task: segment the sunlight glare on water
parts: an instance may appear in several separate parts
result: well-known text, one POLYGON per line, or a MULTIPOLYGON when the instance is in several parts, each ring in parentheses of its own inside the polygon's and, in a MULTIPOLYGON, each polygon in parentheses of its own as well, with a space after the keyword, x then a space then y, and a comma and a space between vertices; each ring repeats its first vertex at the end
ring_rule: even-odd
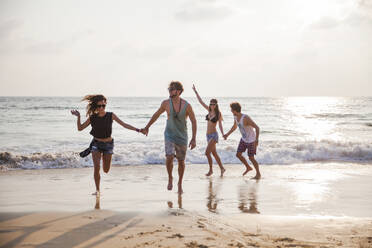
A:
POLYGON ((303 133, 305 138, 308 140, 312 140, 316 141, 327 140, 339 141, 341 138, 340 133, 337 132, 336 127, 336 123, 331 120, 328 116, 338 114, 337 106, 342 100, 341 98, 329 97, 292 97, 286 99, 286 107, 292 114, 292 118, 289 122, 289 125, 299 133, 303 133))

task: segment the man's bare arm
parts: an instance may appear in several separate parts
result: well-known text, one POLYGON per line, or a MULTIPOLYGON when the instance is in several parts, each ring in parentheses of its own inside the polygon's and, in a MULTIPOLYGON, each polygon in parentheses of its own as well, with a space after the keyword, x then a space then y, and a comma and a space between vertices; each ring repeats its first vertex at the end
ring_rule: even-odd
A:
POLYGON ((158 119, 160 115, 166 111, 165 104, 166 101, 163 101, 161 105, 158 110, 154 113, 150 120, 144 129, 146 133, 145 133, 147 136, 148 130, 154 122, 158 119))
POLYGON ((191 149, 195 148, 196 144, 196 140, 197 126, 197 122, 195 116, 195 115, 191 106, 192 105, 188 105, 186 110, 192 124, 192 138, 190 142, 189 146, 191 149))
POLYGON ((234 122, 234 124, 228 133, 224 135, 224 137, 226 140, 228 136, 236 130, 237 126, 236 122, 234 122))

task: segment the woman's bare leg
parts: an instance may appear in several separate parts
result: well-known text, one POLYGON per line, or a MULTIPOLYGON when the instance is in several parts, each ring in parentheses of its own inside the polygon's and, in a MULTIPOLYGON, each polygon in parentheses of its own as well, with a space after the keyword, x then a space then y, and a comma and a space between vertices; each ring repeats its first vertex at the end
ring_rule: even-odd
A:
POLYGON ((92 158, 94 166, 94 177, 96 189, 96 193, 100 192, 100 162, 102 155, 100 152, 95 151, 93 152, 92 153, 92 158))
POLYGON ((208 160, 209 168, 209 172, 205 175, 207 176, 211 176, 213 173, 213 162, 211 154, 214 146, 215 149, 216 141, 212 139, 208 144, 207 148, 206 149, 205 154, 208 160))
POLYGON ((220 168, 221 172, 221 176, 222 178, 225 171, 225 168, 223 166, 220 158, 216 150, 216 145, 215 145, 212 150, 212 154, 214 157, 220 168))
POLYGON ((111 165, 112 154, 104 154, 103 157, 103 171, 106 173, 108 173, 110 169, 111 165))

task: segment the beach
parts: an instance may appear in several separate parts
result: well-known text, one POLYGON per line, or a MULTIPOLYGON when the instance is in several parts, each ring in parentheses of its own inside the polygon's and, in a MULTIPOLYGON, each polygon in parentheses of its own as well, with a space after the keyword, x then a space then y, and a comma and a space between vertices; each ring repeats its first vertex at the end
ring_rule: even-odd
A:
MULTIPOLYGON (((70 113, 70 109, 79 109, 83 114, 85 105, 76 97, 55 98, 51 97, 0 97, 5 109, 0 114, 0 128, 2 136, 0 140, 0 247, 246 247, 372 247, 372 189, 371 114, 372 98, 220 98, 219 103, 224 114, 224 129, 226 133, 234 122, 228 103, 238 100, 246 113, 252 117, 262 130, 256 158, 262 173, 262 180, 252 180, 254 170, 243 177, 244 167, 235 156, 241 135, 237 131, 224 141, 221 136, 216 149, 226 169, 225 175, 221 179, 218 166, 214 163, 214 174, 210 177, 205 176, 208 170, 207 160, 204 154, 207 144, 205 136, 206 131, 205 112, 193 97, 187 99, 194 109, 198 123, 197 148, 187 151, 182 195, 177 194, 176 187, 171 191, 167 191, 167 177, 164 152, 164 130, 166 119, 164 115, 152 126, 148 137, 113 125, 115 147, 110 172, 106 175, 101 169, 101 194, 98 198, 92 195, 95 190, 91 155, 82 159, 78 154, 88 146, 91 139, 88 128, 82 132, 76 132, 76 119, 70 113)), ((164 98, 142 98, 118 97, 109 99, 107 111, 112 111, 125 121, 137 127, 143 127, 164 98)), ((175 186, 178 178, 176 162, 173 172, 175 186)))
MULTIPOLYGON (((226 165, 227 172, 223 178, 219 178, 219 169, 215 167, 213 176, 208 178, 203 175, 207 172, 207 164, 187 165, 184 181, 184 194, 180 195, 173 191, 166 191, 167 176, 164 165, 120 166, 113 166, 109 174, 102 174, 102 195, 98 198, 90 194, 94 191, 94 183, 92 179, 92 168, 4 171, 0 173, 0 247, 371 247, 372 243, 372 165, 329 163, 311 163, 298 165, 262 166, 263 178, 258 181, 249 179, 254 175, 252 171, 246 176, 242 178, 243 165, 226 165)), ((177 173, 174 169, 175 181, 177 173)))

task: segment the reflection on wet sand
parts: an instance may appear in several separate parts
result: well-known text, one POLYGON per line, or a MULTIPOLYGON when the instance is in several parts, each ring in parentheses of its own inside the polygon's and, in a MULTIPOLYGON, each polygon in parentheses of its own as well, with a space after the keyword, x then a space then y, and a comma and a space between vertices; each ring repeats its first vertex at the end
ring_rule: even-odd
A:
MULTIPOLYGON (((178 208, 181 209, 182 209, 182 194, 180 193, 178 193, 178 200, 177 198, 178 208)), ((173 208, 173 203, 172 201, 168 201, 167 204, 170 209, 173 208)))
POLYGON ((96 197, 95 207, 93 208, 97 209, 100 209, 100 197, 98 194, 96 197))
POLYGON ((213 179, 211 178, 209 178, 208 192, 207 201, 207 205, 208 211, 215 213, 217 213, 217 206, 220 199, 217 198, 217 197, 218 188, 216 189, 213 188, 213 179))
POLYGON ((257 203, 257 191, 259 180, 255 181, 249 180, 251 181, 246 181, 244 184, 239 187, 239 203, 238 207, 241 212, 246 213, 257 214, 261 214, 258 210, 257 203), (249 207, 246 206, 249 204, 249 207))

